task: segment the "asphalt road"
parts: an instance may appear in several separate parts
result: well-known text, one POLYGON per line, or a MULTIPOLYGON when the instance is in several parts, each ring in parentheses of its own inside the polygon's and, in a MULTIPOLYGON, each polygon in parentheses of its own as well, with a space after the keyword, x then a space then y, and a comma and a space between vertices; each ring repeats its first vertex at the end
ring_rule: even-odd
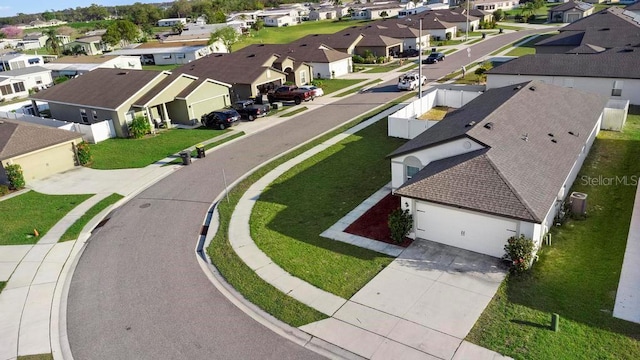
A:
MULTIPOLYGON (((93 234, 73 274, 67 304, 67 328, 70 346, 74 359, 314 359, 320 356, 277 335, 253 320, 233 305, 215 289, 199 267, 194 250, 204 216, 214 198, 224 190, 222 168, 229 183, 233 181, 260 164, 313 137, 402 95, 395 90, 395 81, 390 81, 364 93, 354 95, 235 142, 208 154, 206 158, 180 170, 152 186, 118 209, 107 223, 93 234)), ((464 51, 447 57, 445 62, 423 67, 429 79, 440 77, 534 31, 524 31, 490 38, 473 46, 470 58, 464 51)))

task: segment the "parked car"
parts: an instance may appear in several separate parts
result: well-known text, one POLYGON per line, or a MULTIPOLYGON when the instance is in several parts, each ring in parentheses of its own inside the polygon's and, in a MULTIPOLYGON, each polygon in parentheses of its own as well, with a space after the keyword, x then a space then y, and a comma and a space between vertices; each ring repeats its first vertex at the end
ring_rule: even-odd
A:
POLYGON ((297 105, 304 101, 314 100, 313 92, 308 90, 301 89, 295 86, 291 85, 285 85, 281 86, 274 91, 268 94, 268 100, 270 104, 277 101, 293 101, 297 105))
POLYGON ((413 71, 405 74, 399 78, 397 86, 398 90, 407 90, 411 91, 417 89, 422 82, 423 87, 427 82, 427 78, 423 75, 420 79, 420 76, 418 72, 413 71))
POLYGON ((445 59, 445 54, 440 52, 434 52, 430 54, 429 55, 429 56, 421 62, 424 64, 431 64, 436 63, 445 59))
POLYGON ((266 116, 270 109, 270 106, 267 104, 257 104, 252 100, 242 100, 234 103, 233 107, 240 115, 240 116, 252 121, 259 117, 266 116))
POLYGON ((298 88, 306 90, 311 91, 313 92, 313 96, 316 97, 323 96, 324 94, 323 89, 312 85, 303 85, 298 88))
POLYGON ((207 127, 223 130, 236 124, 240 119, 240 114, 236 110, 232 109, 224 109, 211 112, 202 116, 201 121, 202 124, 207 127))
POLYGON ((398 54, 400 58, 413 57, 419 56, 419 50, 417 49, 406 49, 398 54))

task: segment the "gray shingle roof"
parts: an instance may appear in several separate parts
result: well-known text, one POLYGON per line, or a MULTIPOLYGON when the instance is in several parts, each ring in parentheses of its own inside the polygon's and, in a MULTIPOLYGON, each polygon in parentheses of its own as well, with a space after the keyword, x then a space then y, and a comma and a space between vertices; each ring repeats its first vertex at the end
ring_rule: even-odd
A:
POLYGON ((29 66, 31 67, 27 67, 8 71, 0 72, 4 76, 21 76, 35 73, 46 72, 50 72, 50 70, 41 66, 29 66))
POLYGON ((554 12, 562 12, 570 10, 577 9, 582 11, 586 11, 591 8, 593 7, 593 5, 586 3, 578 1, 573 1, 573 0, 562 4, 549 9, 549 11, 554 12))
POLYGON ((554 202, 565 180, 582 150, 589 133, 595 126, 608 99, 603 96, 551 85, 536 81, 519 85, 489 90, 460 109, 447 115, 444 119, 397 150, 391 156, 410 153, 454 139, 464 137, 486 146, 485 150, 430 163, 417 174, 414 179, 398 189, 396 194, 534 222, 542 221, 554 202), (429 190, 430 186, 435 186, 443 192, 429 190), (492 123, 491 129, 484 126, 488 123, 492 123), (489 194, 495 188, 496 196, 489 194), (438 183, 447 180, 447 185, 438 183))
POLYGON ((594 77, 615 78, 640 79, 640 48, 617 48, 598 53, 577 55, 573 54, 537 54, 524 56, 511 60, 488 71, 488 74, 529 75, 548 76, 594 77))
POLYGON ((162 74, 156 71, 140 70, 104 69, 100 68, 32 95, 30 98, 36 100, 73 104, 110 109, 115 109, 129 99, 144 86, 162 74))
POLYGON ((0 118, 0 160, 3 160, 65 142, 81 138, 81 134, 55 128, 0 118))
POLYGON ((536 46, 578 46, 587 44, 594 45, 606 48, 611 48, 625 46, 636 46, 640 45, 640 23, 636 22, 625 10, 617 7, 610 7, 578 20, 560 29, 560 34, 551 37, 537 43, 536 46))
POLYGON ((625 10, 631 10, 635 11, 636 10, 640 10, 640 1, 636 1, 636 2, 632 4, 625 7, 625 10))
POLYGON ((321 63, 327 63, 349 58, 349 54, 335 50, 321 43, 315 43, 309 42, 298 41, 288 44, 254 44, 238 50, 240 52, 251 52, 264 51, 278 54, 282 56, 288 56, 298 61, 321 63))

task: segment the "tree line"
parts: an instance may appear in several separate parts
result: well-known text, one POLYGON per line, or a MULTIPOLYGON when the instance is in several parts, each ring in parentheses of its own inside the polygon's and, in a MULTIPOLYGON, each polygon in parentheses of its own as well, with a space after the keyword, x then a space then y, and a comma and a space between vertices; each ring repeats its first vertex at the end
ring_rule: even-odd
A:
MULTIPOLYGON (((60 10, 49 10, 41 13, 31 14, 18 13, 16 16, 0 18, 0 27, 6 25, 27 24, 36 20, 49 20, 56 19, 69 22, 82 22, 116 18, 128 20, 139 26, 148 25, 155 25, 161 18, 184 17, 190 17, 195 18, 202 15, 206 16, 209 23, 223 23, 226 19, 226 14, 236 11, 249 10, 257 10, 272 7, 276 7, 281 4, 298 2, 294 0, 178 0, 173 2, 150 4, 137 2, 131 5, 111 6, 102 6, 94 3, 87 7, 79 7, 60 10)), ((319 0, 313 0, 310 2, 316 2, 319 0)))

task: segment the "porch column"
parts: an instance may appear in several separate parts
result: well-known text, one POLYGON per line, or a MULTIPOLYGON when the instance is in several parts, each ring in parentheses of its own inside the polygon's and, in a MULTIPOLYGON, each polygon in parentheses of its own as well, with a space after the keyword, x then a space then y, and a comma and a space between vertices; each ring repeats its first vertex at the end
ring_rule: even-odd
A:
POLYGON ((166 121, 166 126, 167 128, 171 128, 171 121, 168 116, 168 112, 166 107, 166 103, 162 103, 162 113, 163 111, 162 117, 163 121, 166 121))

